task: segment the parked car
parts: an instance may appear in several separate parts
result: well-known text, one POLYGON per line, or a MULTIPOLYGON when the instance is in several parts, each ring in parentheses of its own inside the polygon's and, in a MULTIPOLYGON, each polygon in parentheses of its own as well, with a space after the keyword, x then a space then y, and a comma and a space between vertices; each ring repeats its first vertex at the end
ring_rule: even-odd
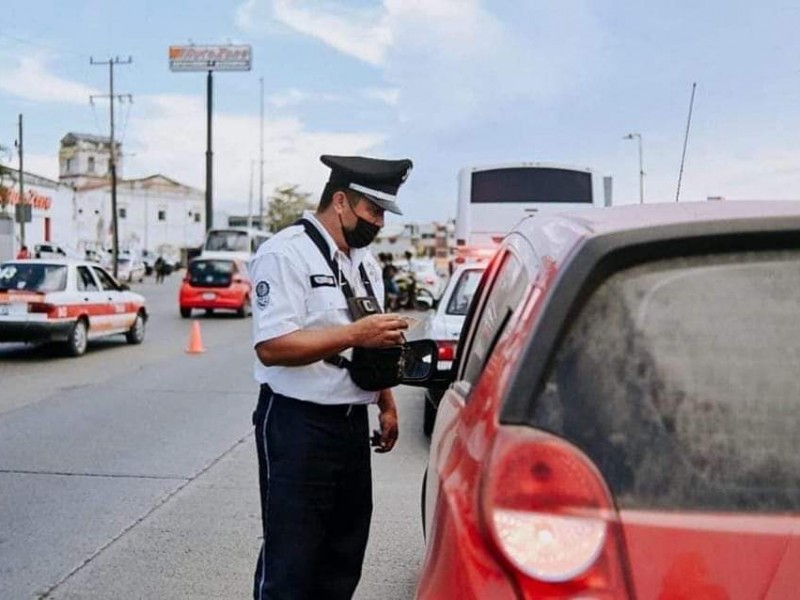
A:
MULTIPOLYGON (((443 370, 450 370, 456 351, 457 344, 470 303, 486 265, 478 263, 462 264, 454 271, 447 284, 436 308, 426 319, 423 337, 435 341, 438 348, 438 369, 443 370)), ((428 388, 425 392, 423 430, 426 435, 430 435, 433 429, 437 408, 445 390, 428 388)))
POLYGON ((800 353, 800 202, 708 202, 621 207, 525 219, 503 242, 478 286, 460 338, 454 377, 441 402, 432 436, 422 501, 427 550, 415 595, 418 599, 621 598, 795 598, 800 587, 800 461, 797 446, 800 417, 797 370, 800 353))
POLYGON ((119 256, 117 263, 117 273, 119 281, 134 282, 143 282, 146 272, 145 264, 141 260, 127 256, 119 256))
POLYGON ((238 259, 218 259, 196 258, 190 262, 179 293, 180 315, 185 318, 189 318, 193 309, 204 309, 208 315, 215 310, 233 310, 242 318, 251 315, 251 286, 245 266, 238 259))
POLYGON ((48 243, 43 243, 35 244, 33 256, 35 258, 76 258, 75 253, 66 247, 58 244, 46 242, 48 243))
POLYGON ((64 342, 70 355, 79 356, 85 353, 89 340, 123 333, 130 344, 140 344, 144 339, 147 316, 144 297, 128 290, 97 264, 91 262, 65 259, 33 259, 0 263, 0 342, 64 342))

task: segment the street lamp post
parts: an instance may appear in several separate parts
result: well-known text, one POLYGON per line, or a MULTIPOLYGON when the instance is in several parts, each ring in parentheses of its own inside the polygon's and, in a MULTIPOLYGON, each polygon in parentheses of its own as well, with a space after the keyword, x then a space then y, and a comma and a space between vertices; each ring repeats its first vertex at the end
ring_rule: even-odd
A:
POLYGON ((640 204, 644 204, 644 179, 643 160, 642 141, 642 137, 640 133, 630 133, 623 137, 623 139, 637 139, 638 143, 639 170, 640 204))

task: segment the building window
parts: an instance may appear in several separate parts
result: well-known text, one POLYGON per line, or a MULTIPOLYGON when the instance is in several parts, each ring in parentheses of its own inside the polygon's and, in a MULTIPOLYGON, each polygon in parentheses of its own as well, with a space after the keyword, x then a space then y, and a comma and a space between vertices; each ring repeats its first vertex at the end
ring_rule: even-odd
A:
POLYGON ((195 213, 194 216, 194 222, 196 223, 200 223, 201 221, 201 214, 199 213, 195 213))
POLYGON ((166 221, 166 211, 165 209, 162 209, 158 210, 158 221, 166 221))
POLYGON ((88 158, 88 165, 87 170, 90 174, 95 172, 95 158, 91 156, 89 157, 88 158))
POLYGON ((74 172, 75 163, 75 159, 73 158, 68 158, 66 161, 66 174, 70 174, 74 172))
POLYGON ((127 216, 127 208, 123 207, 120 207, 119 210, 119 218, 121 219, 125 219, 127 216))

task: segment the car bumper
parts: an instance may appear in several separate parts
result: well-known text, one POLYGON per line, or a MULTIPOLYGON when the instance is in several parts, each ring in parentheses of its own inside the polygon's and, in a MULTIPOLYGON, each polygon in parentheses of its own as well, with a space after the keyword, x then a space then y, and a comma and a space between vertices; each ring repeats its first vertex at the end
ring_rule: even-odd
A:
POLYGON ((66 341, 70 334, 74 325, 74 321, 59 321, 55 322, 45 321, 22 321, 0 320, 0 342, 35 342, 58 341, 66 341))
POLYGON ((181 308, 198 309, 218 309, 237 310, 242 307, 245 298, 245 294, 232 295, 234 294, 223 294, 209 290, 201 293, 185 294, 181 295, 179 302, 181 308), (215 294, 215 298, 204 297, 204 294, 215 294))

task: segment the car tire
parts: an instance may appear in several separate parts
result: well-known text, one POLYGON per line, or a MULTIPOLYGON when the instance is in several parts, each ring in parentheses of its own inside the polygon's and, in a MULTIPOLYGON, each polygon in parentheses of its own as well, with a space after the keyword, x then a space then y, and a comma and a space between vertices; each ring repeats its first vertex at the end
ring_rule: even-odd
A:
POLYGON ((140 344, 144 341, 145 333, 145 319, 142 313, 140 312, 136 314, 136 318, 131 328, 126 334, 126 339, 129 344, 135 345, 140 344))
POLYGON ((86 319, 79 319, 74 325, 67 340, 67 350, 70 356, 75 357, 83 355, 86 351, 88 344, 88 329, 86 319))
POLYGON ((192 309, 187 307, 180 307, 180 313, 181 317, 186 319, 191 317, 192 309))
POLYGON ((426 436, 430 437, 434 428, 437 410, 433 405, 426 395, 424 399, 424 403, 423 432, 426 436))
POLYGON ((245 296, 242 306, 237 310, 237 317, 242 318, 246 318, 252 315, 252 309, 250 299, 248 296, 245 296))

